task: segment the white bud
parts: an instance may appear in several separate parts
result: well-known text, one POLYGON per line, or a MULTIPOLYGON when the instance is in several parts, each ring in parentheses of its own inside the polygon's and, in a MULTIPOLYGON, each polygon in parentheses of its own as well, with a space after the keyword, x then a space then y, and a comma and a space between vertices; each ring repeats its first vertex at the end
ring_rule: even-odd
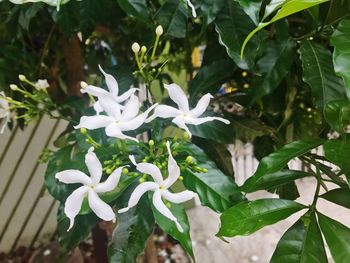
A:
POLYGON ((141 48, 141 52, 144 53, 148 50, 147 49, 146 46, 142 46, 141 48))
POLYGON ((26 80, 26 76, 21 74, 19 75, 18 76, 19 80, 21 81, 25 81, 26 80))
POLYGON ((81 80, 80 85, 82 89, 86 89, 88 86, 88 84, 86 82, 82 81, 81 80))
POLYGON ((35 88, 38 90, 46 90, 50 86, 47 80, 45 79, 39 79, 35 84, 35 88))
POLYGON ((132 51, 135 53, 138 53, 140 50, 140 46, 136 41, 134 44, 133 42, 131 49, 132 47, 132 51))
POLYGON ((14 84, 11 84, 10 87, 10 89, 14 91, 18 89, 18 86, 14 84))
POLYGON ((160 25, 158 25, 155 31, 156 33, 156 35, 161 36, 163 33, 164 32, 162 26, 160 25))

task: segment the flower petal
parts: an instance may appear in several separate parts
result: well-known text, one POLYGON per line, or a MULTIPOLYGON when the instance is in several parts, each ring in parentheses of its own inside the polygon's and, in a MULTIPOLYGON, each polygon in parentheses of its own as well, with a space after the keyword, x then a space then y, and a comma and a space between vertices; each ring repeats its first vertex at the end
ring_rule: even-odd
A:
POLYGON ((129 100, 125 105, 125 108, 123 112, 122 113, 121 117, 123 121, 127 121, 132 119, 136 117, 139 112, 140 107, 141 105, 139 99, 134 95, 132 95, 129 100))
POLYGON ((137 88, 132 88, 128 90, 121 95, 116 98, 116 101, 119 103, 121 103, 125 101, 126 100, 138 90, 137 88))
POLYGON ((69 169, 71 170, 66 170, 56 173, 55 178, 57 179, 61 182, 67 184, 73 184, 80 183, 86 185, 90 185, 92 182, 91 178, 89 177, 84 173, 78 170, 69 169))
POLYGON ((106 130, 106 135, 110 137, 113 137, 121 139, 127 139, 132 140, 138 142, 138 140, 136 138, 123 134, 121 130, 120 129, 120 125, 115 124, 117 123, 113 123, 108 126, 107 125, 105 132, 106 130))
POLYGON ((134 130, 140 127, 145 121, 150 111, 154 109, 153 108, 157 106, 157 104, 153 105, 144 112, 140 114, 136 117, 131 120, 125 121, 120 122, 118 125, 120 127, 121 131, 129 131, 134 130))
POLYGON ((163 183, 163 178, 160 170, 156 165, 148 163, 138 163, 136 166, 136 168, 139 172, 151 175, 154 180, 158 185, 162 185, 163 183))
POLYGON ((103 74, 105 78, 105 81, 110 92, 113 96, 117 97, 119 92, 119 88, 117 80, 110 74, 108 74, 104 71, 100 65, 99 64, 99 68, 100 70, 103 74))
POLYGON ((189 105, 187 97, 183 90, 182 91, 181 87, 174 83, 169 85, 164 84, 165 88, 168 90, 169 96, 178 106, 181 111, 188 112, 189 110, 189 105))
POLYGON ((179 204, 190 200, 194 198, 197 194, 194 192, 187 190, 177 193, 173 193, 167 190, 163 190, 162 193, 163 198, 173 203, 179 204))
POLYGON ((138 203, 140 199, 143 195, 144 194, 149 191, 154 191, 157 189, 159 189, 159 185, 153 182, 144 182, 137 186, 131 195, 128 204, 129 205, 125 208, 118 210, 118 213, 122 213, 127 212, 130 208, 134 207, 138 203))
POLYGON ((164 186, 166 189, 173 185, 176 182, 180 175, 180 169, 172 155, 170 147, 170 143, 168 140, 166 144, 169 156, 168 159, 168 177, 164 182, 164 186))
POLYGON ((177 219, 163 202, 162 199, 162 195, 160 190, 158 190, 154 192, 152 200, 154 206, 161 214, 175 223, 177 227, 180 232, 183 232, 183 229, 180 224, 179 224, 177 219))
POLYGON ((191 139, 191 137, 192 135, 185 123, 184 118, 181 116, 179 116, 175 118, 171 121, 175 124, 180 128, 185 130, 188 134, 191 139))
POLYGON ((100 198, 94 190, 90 189, 88 193, 88 201, 89 205, 92 210, 97 216, 105 221, 115 221, 115 214, 112 208, 106 203, 100 199, 100 198))
POLYGON ((226 124, 230 124, 230 121, 226 119, 219 117, 205 117, 201 118, 189 118, 185 119, 185 121, 187 124, 198 125, 203 124, 203 123, 212 121, 217 120, 222 122, 226 124))
POLYGON ((85 163, 89 171, 91 178, 93 184, 96 185, 99 183, 102 175, 102 166, 99 160, 94 152, 93 153, 94 149, 92 146, 88 151, 88 152, 85 156, 85 163))
POLYGON ((120 107, 119 103, 109 94, 108 95, 99 97, 99 102, 102 107, 107 114, 115 119, 119 120, 121 116, 120 107))
POLYGON ((100 104, 99 101, 96 101, 93 105, 94 110, 95 110, 97 115, 98 115, 102 112, 104 111, 104 110, 100 104))
POLYGON ((155 110, 152 116, 149 117, 145 122, 147 123, 153 120, 158 117, 163 118, 173 118, 178 116, 183 113, 178 109, 177 108, 166 105, 158 105, 155 109, 155 110))
POLYGON ((208 93, 201 97, 201 98, 198 102, 195 108, 190 111, 190 115, 193 117, 198 117, 203 114, 206 110, 210 102, 210 99, 214 97, 209 93, 208 93))
POLYGON ((67 231, 68 232, 73 226, 75 217, 79 214, 84 198, 89 190, 89 186, 82 186, 73 191, 71 195, 69 195, 65 202, 65 204, 64 211, 66 215, 70 220, 70 225, 67 231))
POLYGON ((190 0, 187 0, 187 2, 189 6, 190 7, 192 12, 192 15, 195 19, 197 16, 197 14, 194 6, 190 0))
POLYGON ((82 116, 80 119, 80 123, 76 126, 73 127, 76 129, 82 128, 91 129, 96 129, 108 126, 110 123, 114 121, 111 117, 103 115, 97 115, 95 116, 82 116))
POLYGON ((114 190, 118 184, 120 179, 122 170, 125 166, 117 168, 111 175, 110 173, 109 177, 102 183, 100 183, 94 188, 95 192, 99 193, 108 192, 114 190))
POLYGON ((81 89, 81 93, 87 93, 95 97, 106 96, 110 95, 109 92, 102 88, 91 85, 88 85, 88 86, 81 89))

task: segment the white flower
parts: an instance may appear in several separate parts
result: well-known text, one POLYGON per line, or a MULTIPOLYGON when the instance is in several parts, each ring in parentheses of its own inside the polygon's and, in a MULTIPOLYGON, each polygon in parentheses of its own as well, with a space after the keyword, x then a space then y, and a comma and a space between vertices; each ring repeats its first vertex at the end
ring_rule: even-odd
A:
POLYGON ((119 210, 118 213, 122 213, 126 212, 137 204, 142 196, 148 191, 152 191, 154 192, 152 200, 154 206, 161 214, 175 223, 179 231, 183 233, 183 228, 179 223, 177 219, 163 202, 162 198, 169 201, 173 203, 182 203, 192 199, 196 196, 196 193, 188 190, 178 193, 173 193, 168 190, 172 185, 176 182, 180 175, 180 169, 173 157, 171 153, 170 146, 169 142, 167 142, 167 147, 169 155, 168 162, 168 178, 164 180, 161 173, 160 169, 156 166, 152 164, 148 163, 139 163, 137 164, 133 155, 129 156, 129 157, 132 162, 136 167, 139 172, 151 175, 154 181, 155 182, 144 182, 137 186, 131 195, 127 207, 119 210))
POLYGON ((190 7, 192 12, 192 15, 195 19, 197 16, 197 14, 194 6, 190 0, 187 0, 187 3, 189 7, 190 7))
MULTIPOLYGON (((99 99, 102 97, 107 97, 105 96, 111 97, 119 104, 121 109, 125 108, 124 107, 121 103, 125 102, 132 95, 136 92, 137 88, 132 88, 127 91, 119 96, 119 86, 117 81, 112 75, 105 72, 99 64, 99 68, 103 75, 104 75, 107 86, 109 91, 106 91, 105 89, 91 85, 87 85, 85 84, 83 88, 81 90, 82 93, 87 93, 99 99)), ((94 103, 94 108, 95 110, 98 114, 103 111, 103 109, 100 104, 99 100, 94 103)))
POLYGON ((137 142, 139 141, 135 138, 126 135, 122 133, 126 131, 131 131, 136 129, 140 127, 145 121, 149 113, 157 104, 152 106, 144 112, 138 115, 141 104, 136 96, 132 95, 128 102, 126 103, 124 111, 120 112, 120 107, 113 97, 108 97, 104 96, 100 97, 99 101, 101 106, 108 116, 104 115, 86 116, 81 117, 79 125, 74 127, 77 129, 80 128, 85 128, 91 130, 100 128, 105 127, 105 131, 107 136, 114 137, 121 139, 129 139, 137 142))
POLYGON ((5 96, 4 92, 0 92, 0 119, 1 119, 0 124, 3 123, 1 129, 0 128, 0 133, 1 135, 4 131, 8 122, 10 121, 10 112, 8 108, 9 108, 9 104, 5 99, 1 98, 1 97, 5 97, 5 96))
POLYGON ((158 117, 165 118, 173 118, 172 122, 182 129, 184 129, 189 135, 191 138, 191 133, 186 125, 187 124, 195 125, 199 125, 203 123, 211 121, 216 120, 229 124, 230 122, 224 118, 216 117, 199 117, 204 113, 208 106, 212 97, 212 95, 208 93, 201 98, 198 102, 195 108, 191 110, 189 108, 189 103, 185 93, 183 91, 178 85, 174 84, 166 85, 165 83, 165 88, 168 90, 169 96, 178 106, 178 109, 167 105, 158 105, 155 110, 152 116, 145 121, 149 122, 158 117))
POLYGON ((39 90, 44 90, 48 88, 49 88, 50 85, 49 84, 47 80, 45 79, 40 79, 34 84, 36 89, 39 90))
POLYGON ((118 168, 107 178, 105 182, 101 183, 100 182, 102 175, 102 166, 95 153, 93 152, 94 148, 91 147, 85 157, 85 162, 91 176, 91 178, 84 173, 78 170, 67 170, 57 173, 55 177, 61 182, 67 184, 73 184, 80 183, 84 185, 75 190, 66 200, 64 210, 65 214, 70 220, 70 225, 67 231, 69 231, 73 226, 75 217, 79 214, 84 199, 87 195, 89 205, 93 212, 100 218, 106 221, 115 221, 115 214, 112 209, 108 204, 101 200, 97 193, 109 192, 115 189, 119 181, 123 167, 118 168))

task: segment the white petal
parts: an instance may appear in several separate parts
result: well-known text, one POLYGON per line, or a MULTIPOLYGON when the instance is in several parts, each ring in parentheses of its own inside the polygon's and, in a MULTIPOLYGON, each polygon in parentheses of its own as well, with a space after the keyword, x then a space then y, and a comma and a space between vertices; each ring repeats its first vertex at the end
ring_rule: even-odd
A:
POLYGON ((118 126, 120 127, 121 131, 129 131, 134 130, 140 127, 145 121, 150 111, 154 109, 153 108, 157 106, 157 104, 153 105, 144 112, 139 115, 133 119, 128 121, 124 121, 120 122, 118 126))
POLYGON ((100 115, 96 115, 98 116, 82 116, 80 119, 80 124, 74 127, 76 129, 82 128, 91 129, 96 129, 108 126, 108 125, 114 121, 114 119, 108 116, 100 115))
POLYGON ((195 108, 190 111, 190 115, 194 117, 198 117, 202 115, 206 110, 210 102, 210 99, 214 97, 210 94, 208 93, 202 97, 198 102, 195 108))
POLYGON ((176 182, 180 175, 180 169, 176 162, 171 153, 170 144, 168 140, 166 144, 169 156, 168 159, 168 178, 164 181, 164 185, 166 189, 173 185, 176 182))
POLYGON ((93 107, 97 114, 98 116, 101 112, 105 111, 104 110, 100 104, 99 101, 96 101, 93 105, 93 107))
POLYGON ((84 198, 89 190, 89 187, 85 186, 82 186, 73 191, 71 195, 66 199, 65 204, 64 211, 66 215, 70 220, 70 225, 67 231, 68 231, 73 227, 75 216, 79 214, 84 198))
POLYGON ((136 117, 139 112, 140 107, 141 105, 139 99, 134 95, 132 95, 129 100, 125 105, 125 108, 121 115, 124 122, 132 119, 136 117))
POLYGON ((217 120, 222 122, 226 124, 230 124, 230 121, 226 119, 218 117, 205 117, 201 118, 189 118, 185 119, 186 124, 199 125, 203 123, 212 121, 217 120))
POLYGON ((118 184, 120 179, 122 170, 125 166, 117 168, 111 175, 110 173, 109 177, 104 182, 99 184, 94 188, 95 192, 100 193, 104 192, 108 192, 114 190, 118 184))
POLYGON ((120 110, 120 106, 118 102, 109 94, 108 96, 100 96, 99 98, 99 102, 102 107, 107 114, 115 119, 119 120, 121 116, 120 110))
POLYGON ((84 173, 78 170, 74 170, 73 169, 69 170, 66 170, 56 173, 55 178, 59 180, 61 182, 67 184, 73 184, 80 183, 86 185, 90 185, 92 182, 92 180, 84 173))
POLYGON ((180 232, 183 232, 183 229, 180 224, 179 224, 177 219, 163 202, 161 196, 162 198, 161 191, 159 190, 154 192, 152 201, 154 206, 161 214, 175 223, 177 227, 180 232))
POLYGON ((133 88, 132 88, 128 90, 121 95, 116 98, 117 102, 120 103, 124 102, 125 101, 139 89, 133 88))
POLYGON ((152 116, 149 117, 145 122, 147 123, 153 120, 158 117, 163 118, 173 118, 178 116, 182 114, 182 112, 176 108, 166 105, 158 105, 155 109, 155 110, 152 116))
POLYGON ((171 193, 171 192, 167 190, 163 190, 162 193, 163 198, 173 203, 179 204, 190 200, 194 198, 197 194, 191 191, 187 190, 177 193, 171 193))
POLYGON ((88 193, 88 199, 89 205, 92 210, 97 216, 105 221, 115 221, 115 213, 114 213, 112 208, 106 203, 100 199, 96 192, 90 189, 88 193))
POLYGON ((113 123, 108 126, 107 125, 105 132, 106 130, 106 135, 110 137, 113 137, 121 139, 127 139, 132 140, 138 142, 138 140, 136 138, 123 134, 121 130, 120 131, 120 126, 115 123, 113 123))
POLYGON ((157 189, 159 189, 159 185, 153 182, 144 182, 137 186, 131 195, 128 204, 129 205, 125 208, 118 210, 118 213, 122 213, 127 212, 130 208, 134 207, 138 203, 140 199, 146 192, 150 191, 154 191, 157 189))
POLYGON ((105 78, 105 81, 110 92, 113 96, 117 97, 119 92, 119 89, 118 84, 116 80, 112 75, 108 74, 104 71, 100 65, 99 64, 99 68, 100 70, 103 74, 105 78))
POLYGON ((102 88, 91 85, 89 85, 86 87, 81 89, 82 94, 83 93, 87 93, 95 97, 106 96, 110 95, 109 92, 102 88))
POLYGON ((179 116, 175 118, 171 121, 175 124, 180 128, 185 130, 188 134, 191 139, 192 135, 185 123, 184 118, 181 116, 179 116))
POLYGON ((190 0, 187 0, 187 2, 189 6, 190 7, 192 12, 192 15, 195 19, 197 16, 197 14, 194 6, 191 2, 190 0))
POLYGON ((182 91, 181 87, 174 83, 169 85, 164 84, 165 88, 168 90, 169 96, 178 106, 181 111, 188 112, 189 110, 189 105, 187 97, 183 90, 182 91))
POLYGON ((90 174, 92 182, 95 185, 99 183, 102 175, 102 166, 99 160, 94 152, 93 153, 94 148, 92 147, 91 147, 88 152, 85 156, 85 162, 90 174))
POLYGON ((148 163, 138 163, 136 167, 136 169, 142 173, 148 174, 151 175, 154 180, 158 185, 162 185, 163 183, 163 178, 160 170, 156 165, 148 163))

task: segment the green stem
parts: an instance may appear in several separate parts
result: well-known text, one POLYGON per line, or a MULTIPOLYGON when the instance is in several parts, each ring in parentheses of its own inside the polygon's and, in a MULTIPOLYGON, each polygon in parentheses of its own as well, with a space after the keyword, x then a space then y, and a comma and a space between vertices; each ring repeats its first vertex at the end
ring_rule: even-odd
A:
POLYGON ((160 37, 159 35, 156 35, 155 43, 153 48, 150 60, 150 62, 152 62, 154 58, 156 51, 159 41, 160 37))

